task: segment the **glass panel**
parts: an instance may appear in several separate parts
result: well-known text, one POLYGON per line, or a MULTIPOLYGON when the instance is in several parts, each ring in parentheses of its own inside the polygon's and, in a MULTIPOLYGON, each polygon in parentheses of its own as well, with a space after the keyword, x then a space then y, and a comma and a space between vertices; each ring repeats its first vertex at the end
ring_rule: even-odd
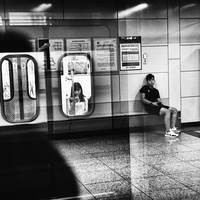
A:
POLYGON ((13 22, 21 22, 28 23, 26 22, 33 23, 40 23, 44 24, 47 18, 48 19, 63 19, 63 14, 62 9, 63 11, 62 4, 63 4, 62 0, 50 0, 47 2, 36 0, 27 2, 26 0, 6 0, 5 3, 5 13, 7 14, 7 18, 11 20, 13 22))
POLYGON ((64 1, 65 5, 64 6, 64 13, 65 19, 113 19, 117 18, 117 0, 103 0, 99 1, 95 0, 86 0, 82 1, 64 1))
POLYGON ((200 43, 200 37, 199 33, 200 29, 200 19, 181 19, 180 22, 180 28, 181 40, 181 44, 185 44, 189 43, 198 44, 200 43))
POLYGON ((190 0, 192 1, 185 0, 181 0, 180 3, 180 17, 183 18, 199 18, 200 16, 200 5, 199 0, 190 0))
POLYGON ((0 26, 4 25, 3 24, 2 20, 4 19, 4 1, 2 0, 0 0, 0 26))
POLYGON ((97 20, 93 20, 87 19, 83 20, 76 19, 72 20, 56 20, 52 21, 52 26, 49 27, 49 37, 52 38, 59 38, 62 36, 61 35, 66 38, 70 38, 97 37, 113 37, 118 36, 118 21, 114 19, 112 20, 97 20))
POLYGON ((146 1, 140 0, 132 1, 134 0, 126 0, 122 1, 119 1, 119 10, 118 17, 122 19, 127 18, 167 18, 167 0, 161 0, 163 1, 157 0, 150 0, 146 1))
POLYGON ((119 23, 119 36, 141 36, 143 45, 148 44, 153 44, 166 45, 167 43, 167 19, 152 19, 148 20, 146 19, 143 19, 139 20, 120 20, 119 23))

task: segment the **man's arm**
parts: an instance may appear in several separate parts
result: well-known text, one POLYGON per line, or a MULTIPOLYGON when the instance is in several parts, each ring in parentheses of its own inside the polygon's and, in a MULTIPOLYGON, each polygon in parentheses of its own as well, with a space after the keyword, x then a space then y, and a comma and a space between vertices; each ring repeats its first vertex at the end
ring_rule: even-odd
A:
POLYGON ((152 105, 154 103, 150 101, 145 98, 145 93, 140 93, 140 96, 141 100, 144 104, 148 104, 152 105))
POLYGON ((161 99, 159 98, 157 98, 157 102, 162 103, 161 99))

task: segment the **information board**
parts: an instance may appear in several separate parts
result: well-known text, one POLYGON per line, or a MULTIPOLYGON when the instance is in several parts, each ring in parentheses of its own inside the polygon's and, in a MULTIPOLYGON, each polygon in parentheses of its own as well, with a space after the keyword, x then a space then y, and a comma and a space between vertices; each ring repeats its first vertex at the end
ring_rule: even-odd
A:
POLYGON ((98 38, 93 40, 94 52, 94 70, 95 72, 104 71, 116 71, 117 69, 117 50, 116 52, 117 44, 117 39, 115 38, 98 38))
POLYGON ((121 37, 119 38, 120 46, 120 64, 121 70, 141 70, 141 37, 139 36, 127 36, 125 37, 121 37))

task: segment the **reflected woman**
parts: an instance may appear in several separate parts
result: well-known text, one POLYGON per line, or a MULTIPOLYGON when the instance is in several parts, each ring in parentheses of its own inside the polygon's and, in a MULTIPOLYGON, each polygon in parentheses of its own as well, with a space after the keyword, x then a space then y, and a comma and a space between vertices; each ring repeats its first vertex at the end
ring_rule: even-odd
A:
POLYGON ((75 82, 72 86, 71 91, 71 97, 69 99, 69 104, 68 102, 69 110, 69 115, 83 115, 87 114, 88 110, 88 100, 84 94, 83 95, 83 90, 81 84, 79 82, 75 82))

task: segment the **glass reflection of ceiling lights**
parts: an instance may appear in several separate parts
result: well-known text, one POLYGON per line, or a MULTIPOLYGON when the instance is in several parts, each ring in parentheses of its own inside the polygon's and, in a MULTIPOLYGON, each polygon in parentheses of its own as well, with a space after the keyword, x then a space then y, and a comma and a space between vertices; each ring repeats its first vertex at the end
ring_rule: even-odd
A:
POLYGON ((3 26, 3 23, 1 15, 0 18, 0 26, 3 26))
POLYGON ((51 5, 53 4, 48 3, 50 4, 41 4, 38 6, 32 9, 31 12, 9 12, 8 15, 8 25, 14 26, 15 25, 47 25, 47 19, 51 19, 51 17, 46 17, 50 14, 46 11, 53 6, 51 5))
POLYGON ((45 13, 39 13, 35 12, 37 13, 27 12, 10 12, 8 15, 8 22, 9 24, 7 25, 13 25, 11 26, 18 25, 47 25, 47 22, 45 13))
POLYGON ((140 4, 136 6, 130 8, 122 11, 118 13, 119 18, 129 17, 131 15, 135 13, 143 10, 147 8, 148 6, 149 5, 145 3, 141 3, 143 4, 140 4))
POLYGON ((197 6, 198 5, 194 3, 192 4, 188 4, 182 7, 181 6, 181 10, 183 10, 190 9, 197 6))

